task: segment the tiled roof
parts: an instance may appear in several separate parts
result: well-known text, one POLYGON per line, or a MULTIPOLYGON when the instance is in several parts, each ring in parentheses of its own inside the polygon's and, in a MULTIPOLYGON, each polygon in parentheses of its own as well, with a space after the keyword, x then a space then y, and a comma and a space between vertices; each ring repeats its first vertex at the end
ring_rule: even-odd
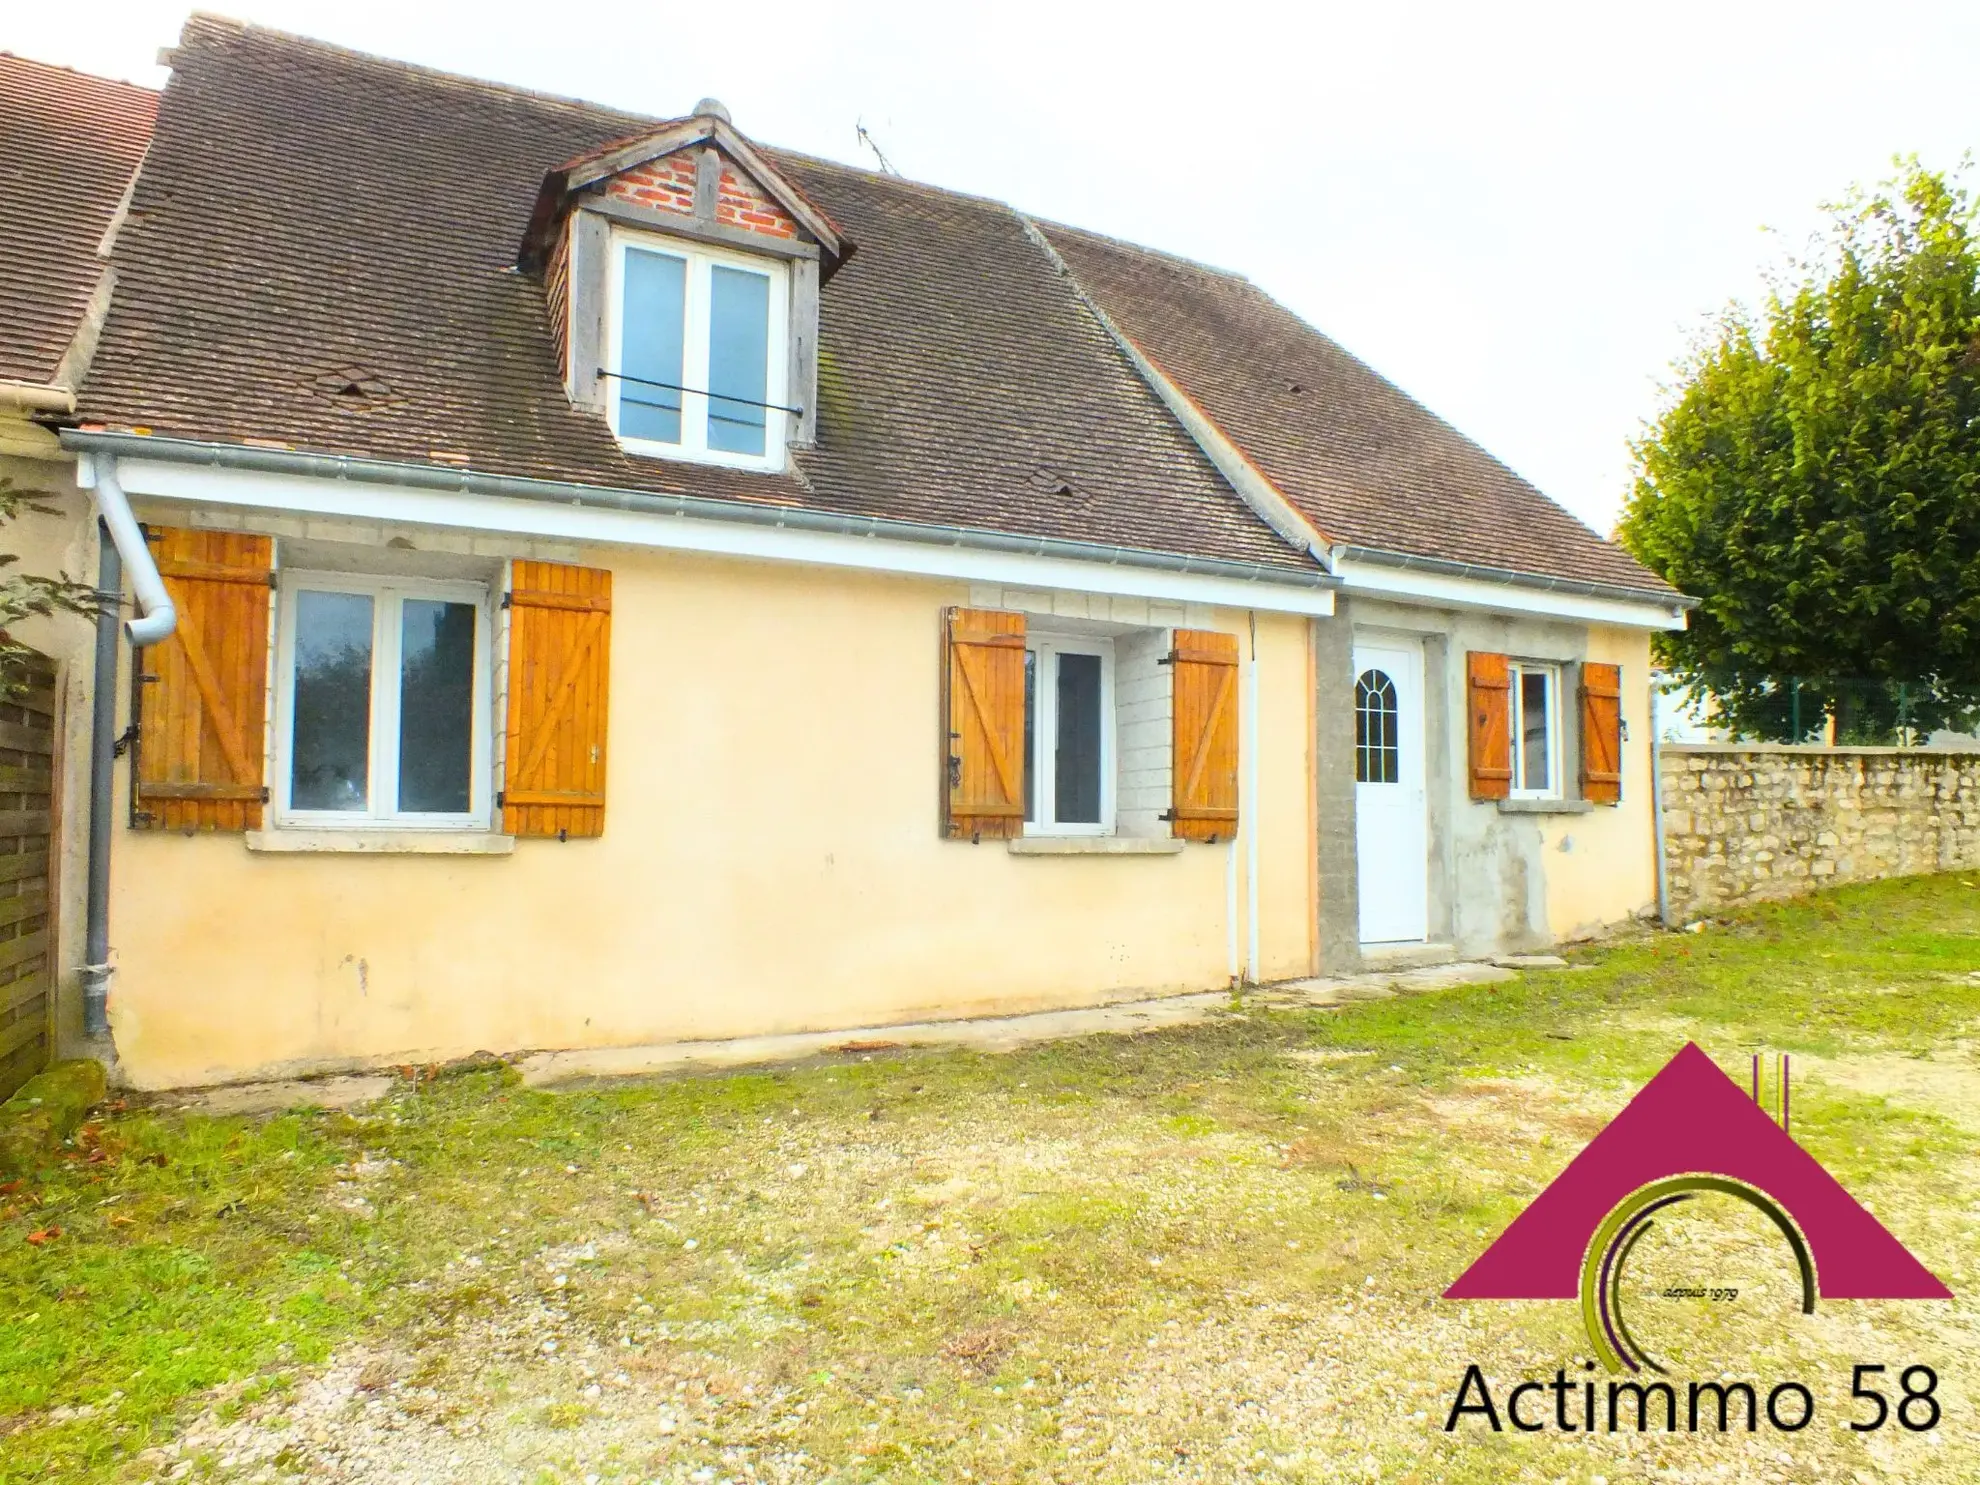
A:
POLYGON ((1042 231, 1107 316, 1331 542, 1550 577, 1665 592, 1667 585, 1478 446, 1244 278, 1070 228, 1047 225, 1042 231))
POLYGON ((96 250, 150 138, 159 96, 150 90, 0 53, 0 381, 50 382, 81 321, 102 269, 96 250))
POLYGON ((541 284, 512 268, 546 170, 653 123, 624 113, 430 72, 235 23, 196 15, 181 36, 150 155, 117 247, 118 289, 80 408, 86 421, 194 439, 275 441, 304 449, 658 492, 760 502, 1313 570, 1313 563, 1258 520, 1166 411, 1021 218, 1006 207, 788 154, 765 151, 859 246, 821 294, 819 439, 787 475, 772 476, 623 454, 602 420, 571 408, 556 363, 541 284))
POLYGON ((1314 563, 1252 513, 1136 372, 1092 304, 1170 377, 1330 542, 1561 579, 1667 592, 1664 584, 1474 444, 1242 279, 1069 228, 1035 227, 1004 205, 785 152, 762 152, 859 247, 821 292, 818 443, 777 476, 626 455, 597 416, 573 409, 564 393, 540 283, 512 267, 546 171, 657 126, 653 119, 398 64, 227 20, 189 20, 117 259, 120 285, 81 408, 87 420, 198 440, 275 442, 314 451, 1045 537, 1310 571, 1314 563))

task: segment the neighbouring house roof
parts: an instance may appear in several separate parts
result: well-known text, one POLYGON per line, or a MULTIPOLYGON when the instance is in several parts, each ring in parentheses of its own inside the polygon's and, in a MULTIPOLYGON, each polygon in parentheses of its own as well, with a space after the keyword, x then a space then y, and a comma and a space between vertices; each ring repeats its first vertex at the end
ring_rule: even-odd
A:
POLYGON ((1308 520, 1328 542, 1551 577, 1673 593, 1673 589, 1476 444, 1242 277, 1072 228, 1046 224, 1042 231, 1104 313, 1308 520))
POLYGON ((516 476, 1052 538, 1315 573, 1316 559, 1248 506, 1114 338, 1118 328, 1187 390, 1328 540, 1651 590, 1664 586, 1491 458, 1239 279, 1191 269, 1211 287, 1189 286, 1175 261, 1056 228, 1041 230, 1006 205, 758 146, 785 184, 856 248, 820 293, 818 440, 778 476, 626 454, 602 419, 567 398, 540 281, 515 263, 557 172, 667 134, 670 123, 395 63, 202 14, 187 22, 129 221, 117 242, 118 289, 79 411, 86 423, 206 441, 247 442, 516 476), (1313 389, 1297 400, 1270 392, 1279 375, 1313 389))
POLYGON ((0 53, 0 380, 44 384, 52 382, 88 308, 104 266, 97 251, 151 136, 159 98, 153 90, 0 53))

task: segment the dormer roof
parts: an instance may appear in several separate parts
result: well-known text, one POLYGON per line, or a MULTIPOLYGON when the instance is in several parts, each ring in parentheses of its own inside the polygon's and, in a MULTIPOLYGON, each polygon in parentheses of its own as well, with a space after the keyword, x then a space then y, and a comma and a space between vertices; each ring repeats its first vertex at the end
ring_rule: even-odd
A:
POLYGON ((670 156, 708 146, 748 174, 753 184, 785 211, 807 239, 819 247, 826 276, 851 253, 853 245, 838 224, 762 152, 734 127, 726 109, 715 99, 704 99, 690 117, 666 121, 580 152, 545 172, 518 255, 518 266, 528 273, 540 269, 549 251, 555 228, 572 200, 589 189, 670 156))

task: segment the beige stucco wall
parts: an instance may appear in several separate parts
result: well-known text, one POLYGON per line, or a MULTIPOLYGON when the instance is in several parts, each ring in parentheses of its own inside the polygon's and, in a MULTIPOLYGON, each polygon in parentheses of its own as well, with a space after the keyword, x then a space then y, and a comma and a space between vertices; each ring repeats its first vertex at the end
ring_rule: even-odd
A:
MULTIPOLYGON (((837 1027, 1085 1003, 1133 992, 1213 988, 1227 984, 1229 846, 1191 846, 1178 856, 1015 858, 1002 843, 952 843, 937 836, 937 713, 940 610, 971 599, 967 584, 644 552, 591 551, 578 559, 614 569, 609 805, 605 836, 592 842, 520 841, 510 857, 251 854, 240 838, 129 832, 119 802, 112 912, 114 1029, 124 1077, 137 1086, 169 1086, 301 1067, 837 1027)), ((1309 652, 1304 620, 1260 614, 1257 629, 1261 702, 1259 798, 1245 801, 1246 828, 1260 828, 1261 961, 1265 979, 1312 972, 1309 652)), ((1244 613, 1215 612, 1213 624, 1249 635, 1244 613)))
MULTIPOLYGON (((58 676, 61 794, 55 828, 60 838, 59 873, 55 903, 58 1045, 65 1053, 75 1051, 82 1033, 76 975, 83 960, 90 674, 94 633, 88 620, 67 614, 45 619, 28 619, 13 627, 15 636, 56 660, 58 676)), ((18 571, 93 581, 98 567, 88 497, 76 487, 73 460, 11 457, 0 453, 0 477, 10 478, 16 490, 35 492, 41 503, 55 508, 57 515, 27 514, 0 531, 0 547, 20 558, 18 571)), ((0 445, 48 443, 37 428, 10 429, 0 417, 0 445)))
POLYGON ((1618 805, 1581 816, 1543 817, 1546 869, 1546 909, 1550 930, 1557 940, 1585 937, 1654 904, 1656 871, 1651 766, 1653 739, 1649 693, 1649 636, 1642 631, 1596 626, 1588 632, 1586 660, 1621 666, 1623 717, 1628 739, 1622 748, 1622 798, 1618 805))

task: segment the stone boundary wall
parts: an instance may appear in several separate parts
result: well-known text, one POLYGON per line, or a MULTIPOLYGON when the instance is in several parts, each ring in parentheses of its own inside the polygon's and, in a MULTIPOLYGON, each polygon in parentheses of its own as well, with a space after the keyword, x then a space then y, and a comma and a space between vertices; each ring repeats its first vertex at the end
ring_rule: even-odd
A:
POLYGON ((1980 866, 1980 751, 1873 748, 1839 749, 1756 745, 1664 745, 1660 754, 1667 882, 1671 914, 1680 920, 1747 902, 1791 896, 1822 885, 1980 866))

